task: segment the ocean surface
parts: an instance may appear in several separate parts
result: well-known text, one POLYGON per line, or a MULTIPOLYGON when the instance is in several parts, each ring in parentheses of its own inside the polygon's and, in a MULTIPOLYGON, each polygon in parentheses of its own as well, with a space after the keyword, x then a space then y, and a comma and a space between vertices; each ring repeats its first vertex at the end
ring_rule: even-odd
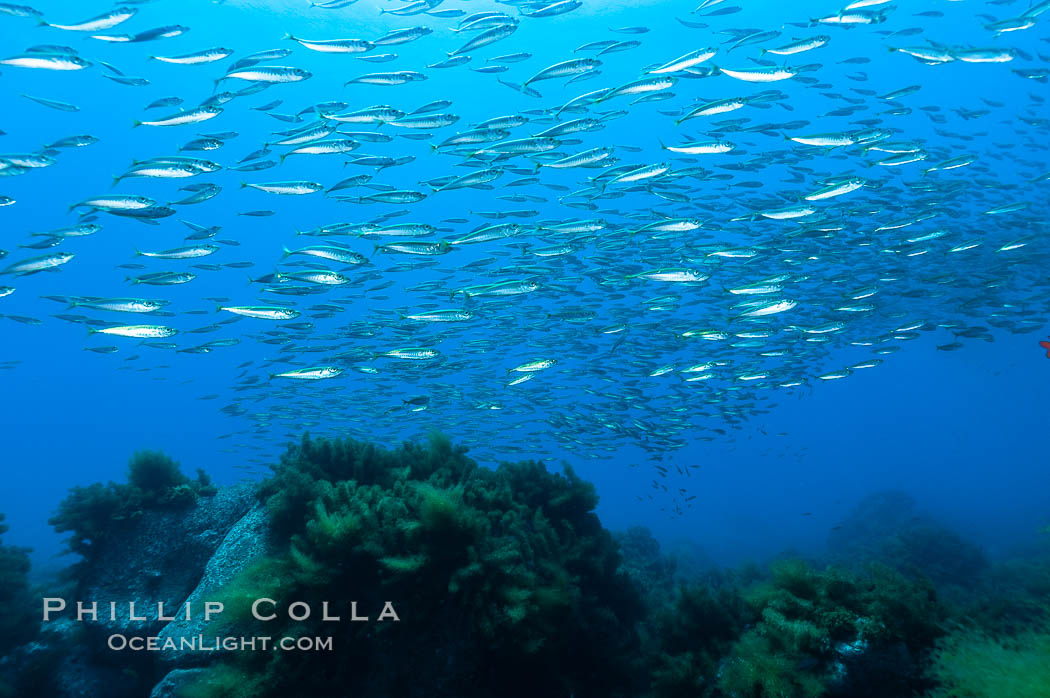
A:
POLYGON ((663 542, 687 541, 723 565, 791 549, 817 555, 844 514, 870 493, 895 488, 993 554, 1040 544, 1048 522, 1048 336, 1050 179, 1047 2, 831 2, 591 0, 524 4, 480 1, 354 2, 160 0, 122 4, 37 0, 32 7, 0 3, 0 287, 0 422, 5 439, 0 507, 12 529, 4 541, 33 547, 36 569, 61 565, 60 544, 46 521, 70 486, 123 478, 133 451, 165 450, 189 472, 201 466, 221 484, 259 477, 300 434, 348 435, 390 446, 440 430, 484 464, 528 458, 569 464, 598 487, 602 523, 613 530, 644 524, 663 542))

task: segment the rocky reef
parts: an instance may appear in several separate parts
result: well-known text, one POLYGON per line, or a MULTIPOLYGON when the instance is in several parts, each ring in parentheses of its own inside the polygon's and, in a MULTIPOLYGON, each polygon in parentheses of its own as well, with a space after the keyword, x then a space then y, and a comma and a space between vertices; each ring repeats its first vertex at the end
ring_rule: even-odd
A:
POLYGON ((386 449, 358 441, 305 438, 290 447, 264 482, 215 488, 203 472, 190 479, 163 453, 140 452, 130 462, 127 481, 73 488, 51 520, 78 559, 62 582, 31 588, 27 550, 0 545, 0 697, 222 698, 352 695, 364 698, 545 697, 554 698, 884 698, 997 695, 997 662, 1031 675, 1008 684, 1018 698, 1045 696, 1045 673, 1034 670, 1048 634, 1045 601, 1050 582, 1046 559, 993 565, 976 548, 911 511, 914 505, 897 493, 863 502, 831 540, 829 559, 821 562, 790 558, 723 571, 666 554, 644 527, 613 535, 596 518, 596 490, 567 467, 556 473, 536 461, 480 466, 443 436, 425 442, 386 449), (151 638, 153 651, 114 647, 112 638, 151 638), (76 602, 96 603, 95 613, 78 620, 76 602), (52 598, 52 618, 40 623, 42 598, 52 598))
POLYGON ((70 532, 66 547, 81 558, 69 568, 65 578, 38 590, 17 607, 27 610, 33 621, 24 625, 35 629, 33 642, 20 647, 0 671, 0 683, 6 675, 19 686, 18 696, 100 696, 127 698, 147 696, 156 682, 157 658, 151 652, 119 653, 108 650, 107 640, 112 634, 147 635, 159 633, 168 623, 156 619, 157 603, 176 610, 209 578, 203 576, 205 569, 219 577, 218 566, 240 567, 240 556, 221 557, 225 542, 257 504, 255 486, 245 484, 217 490, 202 473, 193 482, 165 455, 146 451, 131 458, 128 481, 73 488, 50 521, 59 532, 70 532), (66 599, 68 610, 40 626, 42 598, 66 599), (94 620, 76 621, 73 610, 76 600, 98 603, 94 620), (34 658, 50 667, 41 676, 35 676, 34 658), (133 604, 148 621, 131 620, 133 604))
POLYGON ((295 691, 322 693, 334 685, 353 686, 357 695, 442 696, 484 695, 619 696, 638 695, 634 667, 640 648, 636 625, 642 610, 641 594, 621 572, 617 545, 592 512, 598 501, 593 487, 571 473, 553 474, 537 463, 504 463, 494 469, 482 468, 443 438, 434 436, 427 445, 406 444, 388 452, 356 441, 304 441, 289 451, 259 494, 268 512, 273 552, 251 564, 220 593, 227 607, 243 609, 232 631, 252 624, 242 614, 254 598, 274 599, 278 611, 296 601, 355 600, 360 613, 375 622, 346 622, 345 601, 341 623, 326 623, 314 614, 307 622, 280 618, 267 625, 269 635, 331 636, 341 660, 329 662, 313 653, 236 653, 223 660, 191 687, 191 696, 286 695, 295 691), (401 621, 375 621, 387 601, 396 606, 401 621), (413 670, 403 671, 408 656, 413 670))

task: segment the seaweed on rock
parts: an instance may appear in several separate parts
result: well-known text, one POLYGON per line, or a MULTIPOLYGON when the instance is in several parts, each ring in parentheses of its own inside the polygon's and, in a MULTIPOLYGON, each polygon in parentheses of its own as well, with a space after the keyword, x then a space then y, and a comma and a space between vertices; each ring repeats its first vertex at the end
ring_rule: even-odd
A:
MULTIPOLYGON (((598 521, 596 490, 567 467, 559 473, 531 461, 482 468, 443 436, 388 449, 353 440, 312 439, 307 435, 284 454, 270 478, 255 489, 261 505, 252 508, 254 552, 209 587, 207 598, 226 607, 206 636, 332 638, 331 650, 310 652, 262 650, 225 653, 178 665, 162 684, 182 698, 225 698, 345 694, 421 698, 479 696, 573 698, 892 698, 923 695, 941 681, 940 698, 995 679, 994 661, 1025 667, 1044 644, 1045 611, 1038 603, 1050 587, 1044 560, 989 566, 966 587, 931 580, 879 564, 819 567, 794 559, 730 570, 699 570, 699 564, 679 564, 695 554, 667 556, 648 530, 637 528, 613 537, 598 521), (979 631, 953 635, 935 652, 947 615, 970 615, 979 631), (263 622, 251 614, 254 600, 274 599, 274 619, 263 622), (295 601, 310 605, 310 616, 295 621, 288 612, 295 601), (962 594, 960 602, 945 607, 940 591, 962 594)), ((170 525, 202 509, 184 505, 215 490, 204 474, 191 480, 166 456, 150 452, 133 458, 127 483, 74 488, 55 517, 56 528, 73 532, 69 548, 90 557, 101 540, 117 541, 133 518, 157 536, 156 519, 170 525)), ((896 525, 908 509, 891 497, 889 524, 857 527, 877 529, 875 556, 895 540, 903 547, 898 562, 933 556, 937 568, 969 570, 982 567, 969 546, 919 527, 896 525), (941 558, 932 553, 938 540, 950 543, 941 558)), ((24 591, 24 552, 0 546, 0 606, 12 576, 24 591)), ((172 665, 149 657, 141 664, 142 685, 153 685, 172 665)), ((106 545, 89 563, 126 555, 120 545, 106 545)), ((37 676, 26 654, 19 677, 37 676)), ((255 503, 248 491, 240 501, 246 510, 255 503)), ((45 633, 28 646, 49 646, 45 633)), ((54 638, 53 648, 69 647, 68 639, 54 638)))
POLYGON ((719 587, 706 583, 681 587, 672 602, 660 610, 656 616, 653 632, 656 645, 653 652, 652 679, 652 693, 657 698, 692 698, 714 695, 722 659, 732 649, 734 641, 743 633, 747 609, 737 587, 729 585, 719 587))
POLYGON ((953 599, 955 615, 967 618, 984 631, 996 635, 1017 635, 1035 629, 1050 627, 1050 554, 1042 553, 995 563, 966 596, 953 599))
MULTIPOLYGON (((32 597, 29 582, 30 561, 28 548, 7 545, 0 541, 0 656, 13 648, 33 640, 39 629, 39 623, 35 612, 36 604, 32 597)), ((8 531, 9 527, 4 523, 5 515, 0 513, 0 538, 8 531)))
MULTIPOLYGON (((40 624, 35 610, 37 606, 29 582, 30 561, 28 548, 7 545, 0 541, 0 698, 19 696, 41 695, 35 692, 31 694, 26 687, 26 677, 32 674, 37 677, 40 672, 32 672, 30 668, 4 660, 14 656, 14 650, 32 642, 40 633, 40 624)), ((4 514, 0 514, 0 538, 8 531, 4 514)), ((33 664, 31 660, 24 663, 28 665, 33 664)))
POLYGON ((646 597, 650 607, 665 606, 673 600, 677 580, 678 558, 663 554, 659 543, 652 535, 648 528, 634 525, 625 532, 614 533, 614 537, 620 547, 623 560, 621 569, 641 588, 646 591, 646 597))
MULTIPOLYGON (((772 565, 772 579, 751 588, 744 595, 749 611, 749 627, 737 641, 722 671, 719 683, 724 693, 741 698, 777 696, 804 698, 828 694, 853 680, 849 675, 850 665, 856 664, 863 671, 863 658, 899 657, 899 665, 880 679, 890 685, 873 686, 868 678, 862 695, 908 695, 923 684, 910 658, 927 651, 939 635, 943 611, 937 601, 932 587, 925 583, 908 580, 893 570, 873 564, 863 575, 834 567, 817 571, 801 560, 783 560, 772 565)), ((843 695, 856 695, 856 689, 841 690, 843 695)))
POLYGON ((71 533, 66 540, 67 550, 88 559, 95 548, 113 526, 141 515, 146 509, 187 507, 195 503, 198 497, 215 495, 216 490, 205 473, 199 469, 197 480, 192 480, 182 473, 177 462, 159 451, 138 451, 129 459, 127 483, 96 483, 86 486, 74 486, 60 503, 57 512, 48 520, 58 533, 71 533))
POLYGON ((828 546, 837 561, 847 564, 865 564, 876 560, 909 576, 926 576, 939 587, 957 587, 964 593, 973 589, 988 570, 989 564, 980 548, 920 511, 911 496, 899 491, 876 492, 861 501, 845 519, 829 536, 828 546))
POLYGON ((919 693, 929 685, 921 675, 920 663, 940 633, 939 625, 944 613, 928 583, 911 581, 889 568, 871 565, 863 573, 839 568, 816 569, 802 560, 786 559, 774 563, 766 576, 753 566, 709 574, 698 583, 680 586, 672 602, 656 612, 647 638, 653 698, 815 698, 819 696, 847 696, 851 698, 898 698, 919 693))
POLYGON ((960 628, 947 636, 939 645, 933 657, 932 673, 939 682, 938 688, 929 694, 929 698, 991 698, 995 696, 1008 696, 1012 698, 1046 698, 1050 692, 1050 634, 1045 631, 1031 631, 1012 636, 997 637, 975 629, 960 628))
POLYGON ((643 610, 640 594, 620 569, 619 548, 592 511, 598 502, 595 489, 568 469, 558 475, 536 462, 504 463, 494 470, 480 467, 443 437, 434 435, 426 445, 406 444, 390 451, 352 440, 304 440, 287 452, 260 493, 271 515, 276 555, 257 562, 227 586, 228 609, 263 596, 277 600, 279 608, 292 601, 357 600, 359 614, 371 615, 373 623, 323 623, 317 617, 298 624, 279 619, 267 625, 269 635, 332 635, 336 650, 328 658, 309 653, 278 653, 234 659, 210 670, 193 688, 192 695, 228 695, 230 685, 253 686, 254 696, 286 695, 338 685, 354 688, 355 693, 412 696, 471 695, 608 697, 637 695, 639 639, 634 627, 643 610), (406 623, 375 621, 385 601, 391 601, 406 623), (416 671, 405 673, 394 665, 411 655, 416 671))

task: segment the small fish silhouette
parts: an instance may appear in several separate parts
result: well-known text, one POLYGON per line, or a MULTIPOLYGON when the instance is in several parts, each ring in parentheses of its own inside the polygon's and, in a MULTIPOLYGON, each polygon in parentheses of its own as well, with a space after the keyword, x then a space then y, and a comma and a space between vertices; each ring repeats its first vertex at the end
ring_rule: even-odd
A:
POLYGON ((1040 341, 1039 344, 1042 348, 1047 350, 1047 358, 1050 358, 1050 342, 1046 341, 1040 341))

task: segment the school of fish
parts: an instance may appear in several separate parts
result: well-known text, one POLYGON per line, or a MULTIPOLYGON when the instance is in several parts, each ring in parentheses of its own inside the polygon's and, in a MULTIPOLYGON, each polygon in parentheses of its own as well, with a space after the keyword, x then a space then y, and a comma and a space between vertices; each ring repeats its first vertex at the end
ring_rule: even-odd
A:
MULTIPOLYGON (((646 450, 666 478, 672 453, 696 440, 716 440, 788 397, 878 367, 909 341, 923 339, 945 352, 1007 334, 1045 333, 1050 289, 1050 148, 1048 0, 826 2, 826 13, 763 26, 763 3, 743 9, 724 0, 658 2, 659 25, 610 26, 592 0, 413 0, 304 2, 282 36, 237 31, 236 3, 199 4, 229 36, 222 46, 196 42, 177 2, 126 2, 96 15, 69 1, 50 11, 1 2, 0 195, 16 180, 45 188, 50 210, 19 214, 48 224, 14 227, 2 217, 22 205, 18 196, 0 196, 0 306, 5 335, 66 321, 69 350, 94 352, 90 370, 118 370, 127 360, 164 378, 194 377, 218 353, 231 369, 198 382, 232 424, 224 437, 265 453, 305 429, 341 431, 390 443, 437 428, 482 454, 559 453, 605 460, 627 446, 646 450), (10 114, 63 112, 63 133, 8 128, 10 114), (72 197, 45 177, 68 167, 92 194, 72 197), (80 108, 76 96, 94 88, 115 95, 104 110, 80 108), (91 166, 95 152, 129 163, 121 172, 91 166), (974 28, 962 38, 940 29, 949 14, 974 28), (48 75, 30 95, 14 75, 48 75), (302 34, 300 26, 327 27, 326 34, 302 34), (62 282, 82 264, 74 289, 62 282)), ((687 489, 653 483, 688 507, 687 489)))

